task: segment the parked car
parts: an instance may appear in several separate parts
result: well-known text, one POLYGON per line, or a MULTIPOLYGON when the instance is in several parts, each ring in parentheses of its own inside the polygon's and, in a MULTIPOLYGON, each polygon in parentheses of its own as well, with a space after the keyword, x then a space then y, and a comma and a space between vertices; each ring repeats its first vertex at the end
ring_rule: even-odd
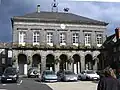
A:
POLYGON ((12 67, 9 67, 5 69, 3 75, 2 73, 1 82, 3 83, 11 81, 12 82, 17 82, 19 78, 19 73, 17 69, 12 67))
POLYGON ((28 76, 28 78, 33 77, 37 77, 37 79, 40 75, 40 73, 38 69, 39 68, 33 67, 29 69, 27 74, 28 76))
POLYGON ((57 82, 58 80, 57 76, 54 71, 49 70, 45 70, 45 72, 44 70, 41 76, 41 81, 46 82, 57 82))
POLYGON ((86 80, 86 75, 84 73, 84 71, 78 74, 78 80, 86 80))
POLYGON ((85 70, 81 72, 82 73, 78 75, 79 79, 84 80, 99 80, 100 78, 100 77, 95 71, 91 70, 85 70))
POLYGON ((64 81, 77 81, 78 79, 78 75, 71 71, 67 70, 60 72, 57 73, 58 77, 59 80, 64 81))

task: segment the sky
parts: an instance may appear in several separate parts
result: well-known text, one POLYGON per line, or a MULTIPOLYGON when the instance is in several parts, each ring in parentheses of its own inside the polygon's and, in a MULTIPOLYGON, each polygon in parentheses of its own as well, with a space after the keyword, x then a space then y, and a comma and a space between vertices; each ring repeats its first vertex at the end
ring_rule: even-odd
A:
MULTIPOLYGON (((97 20, 102 21, 109 23, 109 25, 107 27, 106 35, 108 36, 112 34, 114 34, 114 30, 116 27, 120 27, 120 2, 102 2, 88 1, 70 0, 56 0, 58 3, 58 10, 59 12, 63 12, 63 9, 67 7, 68 9, 69 7, 69 12, 72 13, 82 16, 97 20)), ((1 0, 0 9, 0 42, 12 42, 12 31, 11 18, 14 16, 20 16, 24 15, 28 13, 36 12, 36 8, 39 3, 40 5, 40 10, 43 11, 51 11, 51 5, 53 1, 54 0, 1 0)))

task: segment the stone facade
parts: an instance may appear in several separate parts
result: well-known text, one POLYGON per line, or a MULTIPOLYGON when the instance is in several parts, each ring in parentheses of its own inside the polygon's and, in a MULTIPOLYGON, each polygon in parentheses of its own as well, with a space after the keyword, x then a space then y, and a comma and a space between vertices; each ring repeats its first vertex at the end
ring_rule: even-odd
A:
MULTIPOLYGON (((14 66, 20 69, 21 68, 21 74, 27 74, 27 70, 31 67, 32 67, 34 57, 36 57, 35 61, 37 58, 39 62, 35 62, 39 65, 37 66, 41 72, 45 70, 46 69, 51 69, 57 72, 59 69, 60 71, 60 66, 62 69, 71 70, 75 72, 75 73, 79 73, 84 70, 89 68, 86 67, 92 67, 89 69, 97 70, 98 66, 97 66, 99 63, 96 58, 101 58, 97 57, 101 54, 100 49, 81 49, 73 50, 75 49, 69 50, 57 50, 59 49, 53 50, 48 50, 36 49, 38 50, 30 49, 26 48, 25 50, 23 49, 17 48, 13 48, 13 56, 15 60, 14 62, 14 66), (89 63, 90 61, 92 65, 88 66, 86 66, 87 64, 86 60, 88 60, 89 63), (56 60, 56 56, 59 59, 57 63, 54 62, 56 60), (53 60, 54 58, 53 63, 49 62, 52 58, 53 60), (47 60, 47 56, 50 56, 51 59, 48 59, 47 60), (23 59, 23 62, 25 63, 21 63, 21 59, 23 59), (71 59, 71 61, 66 61, 64 60, 68 60, 71 59), (30 62, 28 65, 28 61, 30 62), (63 60, 63 61, 60 60, 64 59, 63 60), (62 64, 59 63, 63 62, 62 63, 62 64), (19 55, 24 55, 22 56, 19 55), (36 56, 33 55, 38 55, 36 56), (30 60, 27 59, 29 58, 30 60), (24 62, 25 61, 26 59, 26 62, 24 62), (51 63, 50 65, 48 64, 51 63), (64 64, 63 66, 61 65, 64 64), (48 60, 48 62, 46 61, 48 60), (21 64, 21 66, 19 65, 21 64), (47 67, 49 68, 46 68, 47 67)), ((97 39, 96 41, 97 34, 101 34, 102 36, 102 42, 106 41, 105 40, 105 35, 106 25, 102 25, 84 24, 76 24, 60 22, 61 23, 49 22, 38 22, 36 21, 32 22, 28 22, 27 19, 23 21, 18 21, 13 19, 13 44, 17 44, 18 46, 20 37, 19 36, 19 32, 24 31, 26 34, 26 38, 25 43, 33 44, 33 33, 37 31, 38 32, 40 33, 40 38, 39 45, 45 45, 47 44, 47 40, 46 35, 47 37, 47 32, 52 32, 53 34, 53 45, 60 45, 60 41, 59 36, 61 32, 66 34, 66 46, 74 45, 73 44, 72 37, 73 33, 78 33, 79 38, 78 45, 84 45, 85 47, 85 33, 90 33, 91 35, 91 46, 97 46, 97 39), (64 30, 61 26, 61 24, 64 24, 64 30)))

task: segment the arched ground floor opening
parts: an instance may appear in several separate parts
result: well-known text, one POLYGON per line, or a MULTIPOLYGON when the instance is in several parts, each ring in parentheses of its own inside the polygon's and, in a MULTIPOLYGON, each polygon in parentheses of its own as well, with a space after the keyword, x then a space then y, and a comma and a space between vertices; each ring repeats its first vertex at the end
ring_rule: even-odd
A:
POLYGON ((68 69, 68 65, 67 61, 68 59, 67 55, 63 54, 61 56, 60 54, 60 58, 59 56, 60 60, 59 64, 60 62, 59 66, 59 70, 67 70, 68 69))
MULTIPOLYGON (((73 51, 75 52, 69 51, 48 51, 50 50, 46 51, 42 50, 34 51, 27 50, 21 51, 23 50, 19 51, 16 50, 13 55, 14 56, 16 57, 16 61, 14 66, 18 66, 20 74, 26 74, 28 69, 31 67, 37 67, 41 72, 47 69, 48 70, 52 70, 56 72, 60 70, 70 70, 76 73, 80 73, 82 71, 87 69, 94 70, 96 64, 95 65, 96 60, 94 60, 94 57, 95 56, 96 57, 102 60, 102 55, 101 55, 94 53, 94 54, 92 52, 88 53, 84 51, 73 51), (30 60, 30 63, 27 62, 30 60), (93 56, 91 55, 93 55, 95 55, 93 56), (61 53, 62 52, 64 53, 61 53), (99 56, 96 56, 97 55, 99 56)), ((104 66, 102 66, 103 62, 99 60, 99 61, 101 64, 98 63, 97 65, 99 65, 96 67, 100 68, 104 66)))
POLYGON ((18 61, 19 73, 20 75, 27 74, 27 56, 23 54, 19 54, 18 57, 18 61))
POLYGON ((52 54, 48 54, 46 57, 46 68, 47 70, 51 70, 55 71, 55 59, 53 55, 52 54))
POLYGON ((32 57, 32 67, 34 67, 38 68, 38 69, 41 73, 41 56, 38 54, 34 54, 32 57))
POLYGON ((73 65, 73 69, 74 73, 80 73, 81 71, 81 67, 80 56, 77 54, 75 54, 75 56, 74 54, 72 58, 74 59, 73 65))
POLYGON ((93 70, 94 60, 92 59, 92 55, 88 54, 85 56, 85 69, 88 70, 93 70))

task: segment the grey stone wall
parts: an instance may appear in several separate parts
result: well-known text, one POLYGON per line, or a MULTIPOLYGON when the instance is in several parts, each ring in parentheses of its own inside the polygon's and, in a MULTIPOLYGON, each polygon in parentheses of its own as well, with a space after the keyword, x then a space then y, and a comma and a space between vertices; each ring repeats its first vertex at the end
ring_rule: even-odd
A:
POLYGON ((67 37, 66 36, 67 41, 67 45, 72 44, 72 33, 75 32, 79 33, 79 43, 85 44, 84 43, 84 32, 89 32, 87 31, 91 32, 91 34, 92 46, 95 42, 96 44, 96 35, 99 33, 103 34, 103 41, 105 41, 105 33, 106 27, 104 26, 88 25, 79 25, 65 24, 66 26, 65 30, 62 30, 60 26, 60 24, 48 23, 34 23, 30 22, 32 23, 22 22, 14 22, 13 33, 13 42, 18 42, 19 38, 18 35, 19 31, 23 31, 27 32, 27 40, 26 42, 32 43, 33 39, 33 32, 35 31, 39 31, 40 33, 40 43, 45 43, 46 41, 46 32, 52 31, 54 36, 54 44, 59 44, 59 33, 61 32, 65 32, 67 37), (53 30, 50 30, 51 29, 53 30))

